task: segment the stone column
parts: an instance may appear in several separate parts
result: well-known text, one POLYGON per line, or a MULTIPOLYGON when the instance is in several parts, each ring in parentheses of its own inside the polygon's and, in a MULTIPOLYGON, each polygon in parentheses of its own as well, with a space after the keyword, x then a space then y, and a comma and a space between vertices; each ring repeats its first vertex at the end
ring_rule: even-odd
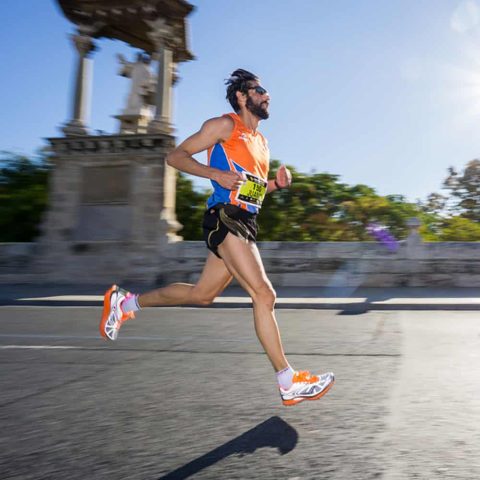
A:
POLYGON ((148 128, 148 133, 171 133, 173 129, 171 124, 173 75, 173 52, 172 47, 169 42, 173 39, 173 34, 170 28, 162 18, 153 22, 148 22, 153 29, 148 33, 155 45, 155 57, 158 61, 157 84, 155 96, 155 103, 156 109, 155 116, 148 128))
MULTIPOLYGON (((156 48, 153 56, 158 62, 158 74, 155 96, 156 111, 155 116, 148 126, 148 133, 172 135, 173 130, 172 123, 172 101, 173 85, 176 76, 174 71, 173 52, 177 40, 172 27, 165 19, 160 18, 154 21, 147 21, 151 29, 148 34, 156 48)), ((167 237, 169 241, 176 241, 182 239, 175 233, 182 227, 176 219, 175 210, 176 180, 176 170, 165 163, 163 182, 164 190, 161 218, 166 224, 167 237)))
POLYGON ((83 135, 87 135, 88 131, 86 125, 89 112, 91 75, 91 61, 89 57, 91 53, 95 50, 95 46, 90 36, 81 33, 71 36, 78 53, 77 62, 74 95, 72 105, 72 119, 64 126, 63 131, 67 136, 83 135))

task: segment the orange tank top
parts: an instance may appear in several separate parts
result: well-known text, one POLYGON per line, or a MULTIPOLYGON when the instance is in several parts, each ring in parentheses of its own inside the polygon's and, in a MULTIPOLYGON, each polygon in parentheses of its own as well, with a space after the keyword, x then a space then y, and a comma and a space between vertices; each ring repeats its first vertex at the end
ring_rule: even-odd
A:
POLYGON ((266 193, 270 156, 267 139, 259 132, 254 132, 246 127, 239 116, 234 113, 224 115, 233 119, 234 127, 230 139, 216 144, 208 150, 208 166, 222 170, 229 170, 244 173, 246 177, 246 183, 238 190, 227 190, 214 181, 211 182, 214 190, 207 202, 208 209, 219 203, 226 203, 236 205, 252 213, 257 213, 261 207, 263 199, 266 193))

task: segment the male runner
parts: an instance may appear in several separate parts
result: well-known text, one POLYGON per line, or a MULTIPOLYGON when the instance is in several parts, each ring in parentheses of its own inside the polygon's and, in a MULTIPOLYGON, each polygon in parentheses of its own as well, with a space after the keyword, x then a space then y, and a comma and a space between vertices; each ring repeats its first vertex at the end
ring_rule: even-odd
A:
POLYGON ((258 77, 247 71, 238 68, 227 81, 227 98, 235 112, 207 120, 198 132, 189 137, 167 156, 167 163, 183 172, 210 179, 213 187, 213 193, 208 200, 203 224, 204 236, 209 252, 201 277, 196 284, 175 283, 140 295, 134 295, 114 285, 105 293, 103 314, 99 330, 106 339, 115 340, 123 322, 134 317, 134 312, 140 308, 164 305, 209 304, 225 289, 234 277, 252 298, 256 334, 276 372, 281 397, 284 405, 294 405, 305 400, 319 400, 334 384, 334 374, 330 372, 317 376, 305 371, 294 371, 285 357, 274 312, 276 294, 265 272, 256 243, 257 228, 256 217, 261 207, 265 194, 291 185, 291 174, 285 166, 280 166, 275 179, 268 180, 269 152, 267 141, 257 129, 260 120, 267 119, 270 99, 268 92, 261 86, 258 77), (208 166, 197 162, 193 155, 208 149, 208 166))

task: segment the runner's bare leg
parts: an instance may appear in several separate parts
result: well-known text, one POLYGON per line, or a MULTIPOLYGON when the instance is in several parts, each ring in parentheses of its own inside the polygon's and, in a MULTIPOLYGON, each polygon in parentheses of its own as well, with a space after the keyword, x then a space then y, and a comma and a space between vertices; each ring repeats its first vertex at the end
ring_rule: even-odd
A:
POLYGON ((148 307, 166 305, 175 305, 196 304, 205 305, 211 303, 228 285, 232 279, 232 275, 226 267, 224 262, 209 251, 203 271, 196 285, 184 283, 174 283, 162 288, 157 289, 140 295, 138 299, 140 307, 148 307))
POLYGON ((252 298, 256 333, 275 370, 279 371, 289 366, 284 353, 279 331, 274 312, 275 298, 275 292, 267 276, 256 244, 252 242, 247 242, 229 233, 220 245, 218 250, 226 266, 231 273, 252 298))

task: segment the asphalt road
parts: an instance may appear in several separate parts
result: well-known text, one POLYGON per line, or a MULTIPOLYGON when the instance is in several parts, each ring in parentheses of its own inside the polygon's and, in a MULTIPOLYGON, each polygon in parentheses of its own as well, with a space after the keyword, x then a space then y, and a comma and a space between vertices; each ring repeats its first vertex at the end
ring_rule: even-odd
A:
POLYGON ((272 370, 255 337, 250 309, 201 309, 179 308, 147 309, 123 327, 117 343, 105 343, 97 334, 99 307, 47 307, 5 306, 0 308, 0 478, 5 479, 326 479, 480 479, 480 323, 477 312, 381 311, 350 315, 328 310, 279 310, 278 319, 289 360, 295 368, 320 372, 334 370, 337 380, 335 387, 321 400, 287 408, 281 405, 272 370))

